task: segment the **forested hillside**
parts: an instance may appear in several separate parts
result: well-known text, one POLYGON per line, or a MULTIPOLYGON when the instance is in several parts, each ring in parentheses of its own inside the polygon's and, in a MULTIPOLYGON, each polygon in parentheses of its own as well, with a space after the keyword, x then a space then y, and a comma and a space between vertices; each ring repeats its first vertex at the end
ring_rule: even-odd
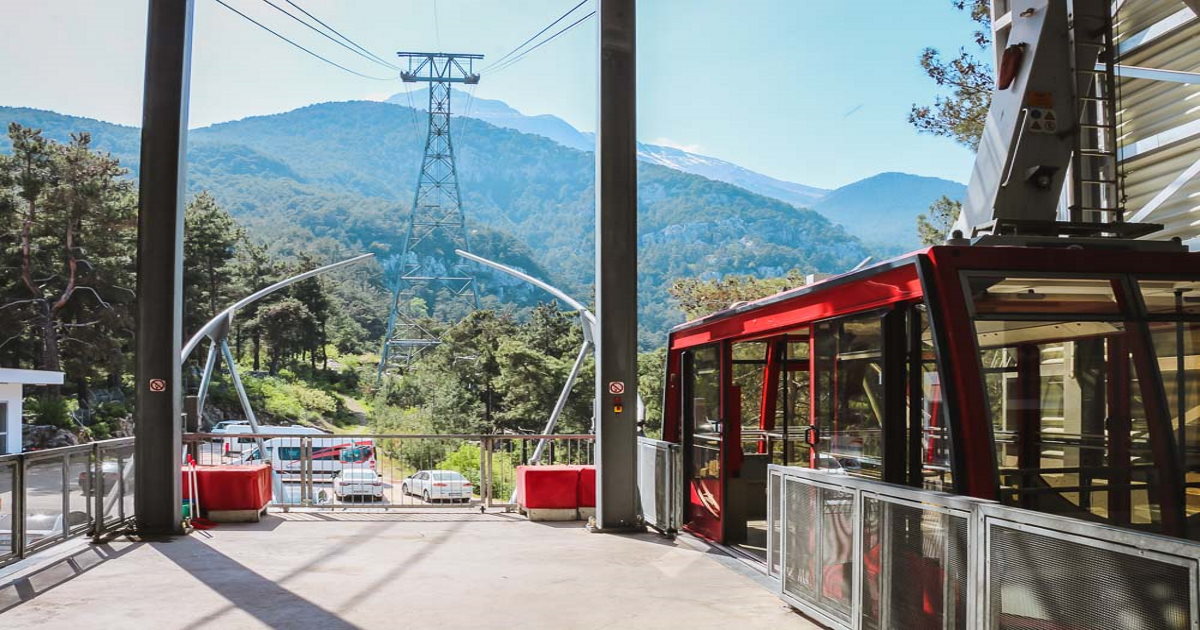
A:
MULTIPOLYGON (((374 101, 319 104, 284 113, 216 125, 192 131, 189 178, 192 191, 209 190, 246 228, 251 237, 266 241, 273 251, 285 254, 306 252, 326 259, 359 251, 392 252, 401 241, 423 145, 424 127, 420 115, 406 107, 374 101)), ((872 253, 869 248, 821 215, 726 184, 657 165, 639 165, 640 303, 643 346, 660 345, 665 330, 683 317, 667 300, 665 288, 676 278, 711 278, 726 274, 779 275, 793 269, 836 272, 848 268, 872 253)), ((474 250, 549 279, 586 300, 591 294, 594 209, 592 154, 568 148, 547 139, 469 119, 456 119, 454 129, 461 185, 474 250)), ((89 131, 96 149, 111 152, 136 174, 138 137, 137 129, 28 109, 0 108, 0 119, 43 129, 49 138, 65 139, 71 131, 89 131)), ((530 303, 542 297, 483 273, 483 289, 506 300, 530 303)))

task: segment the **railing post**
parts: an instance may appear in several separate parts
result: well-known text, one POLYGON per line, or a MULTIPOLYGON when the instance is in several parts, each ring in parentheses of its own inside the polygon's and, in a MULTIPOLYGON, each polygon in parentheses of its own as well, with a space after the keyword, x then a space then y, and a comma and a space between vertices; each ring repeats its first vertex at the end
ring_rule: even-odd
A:
POLYGON ((481 464, 484 468, 486 476, 486 496, 484 500, 485 508, 492 509, 494 492, 493 463, 493 455, 492 442, 491 438, 483 438, 482 443, 484 453, 481 460, 481 464))
POLYGON ((26 461, 23 455, 18 459, 14 468, 13 491, 13 499, 14 503, 12 515, 12 528, 13 532, 12 543, 13 554, 18 558, 24 558, 26 547, 25 535, 26 527, 26 509, 25 475, 26 461))
POLYGON ((69 467, 71 457, 68 453, 62 455, 60 461, 61 489, 61 504, 62 536, 64 541, 70 537, 71 526, 70 519, 69 467))
POLYGON ((104 486, 103 465, 103 457, 99 443, 94 443, 92 455, 92 479, 90 485, 92 493, 93 513, 92 534, 94 543, 99 543, 104 530, 104 518, 103 499, 106 493, 104 486))

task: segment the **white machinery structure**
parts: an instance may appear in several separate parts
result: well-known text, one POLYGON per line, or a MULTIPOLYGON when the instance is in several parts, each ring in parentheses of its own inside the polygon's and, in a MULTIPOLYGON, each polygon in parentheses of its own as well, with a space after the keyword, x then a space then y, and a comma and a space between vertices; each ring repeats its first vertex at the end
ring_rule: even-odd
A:
POLYGON ((1200 37, 1199 0, 995 0, 992 4, 997 82, 964 207, 955 236, 986 244, 1062 244, 1061 237, 1072 237, 1072 244, 1150 237, 1157 244, 1143 243, 1141 247, 1179 248, 1179 244, 1165 239, 1194 240, 1200 232, 1200 222, 1189 215, 1200 206, 1200 100, 1200 47, 1193 45, 1200 37))

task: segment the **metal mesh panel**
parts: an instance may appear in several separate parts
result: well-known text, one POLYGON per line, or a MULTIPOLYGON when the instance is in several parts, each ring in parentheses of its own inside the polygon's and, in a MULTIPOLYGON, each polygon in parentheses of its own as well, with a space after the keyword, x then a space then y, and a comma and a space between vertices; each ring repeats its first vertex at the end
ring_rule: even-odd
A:
POLYGON ((993 522, 989 526, 989 628, 1018 630, 1048 628, 1065 628, 1095 630, 1171 630, 1191 627, 1190 597, 1194 597, 1187 568, 1142 555, 1136 550, 1127 553, 1114 545, 1100 546, 1106 543, 1088 542, 1058 534, 1052 536, 1014 529, 993 522))
POLYGON ((821 499, 822 528, 821 535, 821 576, 820 601, 832 615, 848 619, 851 613, 854 557, 854 525, 855 521, 854 494, 833 489, 821 488, 821 499))
POLYGON ((644 521, 649 525, 657 527, 661 526, 658 514, 658 494, 656 490, 656 480, 660 473, 656 455, 657 449, 652 445, 640 442, 637 446, 638 483, 639 497, 644 521))
POLYGON ((907 504, 895 503, 866 495, 863 502, 862 562, 863 568, 862 628, 966 628, 967 559, 966 554, 967 518, 907 504))
POLYGON ((769 520, 767 524, 768 532, 768 547, 769 551, 768 564, 768 573, 772 576, 779 576, 782 553, 781 545, 782 493, 782 477, 771 473, 768 477, 768 510, 769 520))
POLYGON ((791 478, 784 478, 785 505, 784 536, 786 540, 783 585, 784 592, 800 599, 812 601, 817 599, 819 583, 818 556, 819 514, 818 489, 791 478))

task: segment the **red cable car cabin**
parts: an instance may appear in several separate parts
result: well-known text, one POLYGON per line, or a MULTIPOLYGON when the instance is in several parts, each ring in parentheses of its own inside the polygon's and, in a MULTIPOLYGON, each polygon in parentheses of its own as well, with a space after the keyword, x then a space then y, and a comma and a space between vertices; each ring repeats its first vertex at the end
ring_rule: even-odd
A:
POLYGON ((723 311, 677 327, 670 335, 663 439, 681 444, 684 456, 684 525, 690 532, 764 556, 767 463, 805 466, 916 487, 954 492, 1047 512, 1194 539, 1200 535, 1200 253, 944 245, 723 311))

